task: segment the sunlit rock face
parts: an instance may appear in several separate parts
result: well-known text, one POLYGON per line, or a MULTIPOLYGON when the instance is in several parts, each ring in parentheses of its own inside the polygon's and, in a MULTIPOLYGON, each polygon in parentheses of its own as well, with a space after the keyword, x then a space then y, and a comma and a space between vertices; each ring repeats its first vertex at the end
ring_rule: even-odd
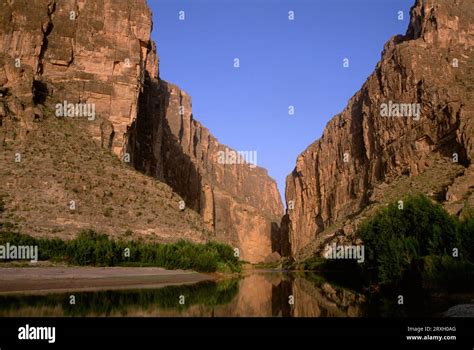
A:
MULTIPOLYGON (((367 205, 378 201, 377 192, 383 192, 382 187, 404 176, 415 177, 437 166, 441 169, 455 165, 463 168, 452 177, 437 198, 453 213, 459 213, 463 208, 474 204, 474 198, 471 190, 474 185, 473 154, 474 117, 473 86, 474 8, 469 0, 449 1, 417 0, 411 11, 410 23, 406 34, 393 37, 385 45, 381 58, 374 71, 342 112, 329 121, 321 137, 306 149, 297 159, 296 167, 286 180, 286 199, 289 210, 286 220, 292 256, 298 257, 309 246, 313 250, 320 248, 315 242, 323 231, 334 225, 340 225, 340 233, 344 231, 342 220, 350 221, 367 205)), ((353 222, 346 223, 346 234, 354 231, 353 222)), ((427 190, 428 195, 435 197, 427 190)))
POLYGON ((45 105, 57 112, 57 106, 80 105, 93 106, 93 115, 87 115, 91 122, 84 125, 94 140, 139 170, 169 184, 184 200, 185 207, 193 209, 201 214, 203 224, 215 239, 232 245, 244 260, 255 262, 263 261, 280 251, 279 222, 284 209, 275 182, 264 169, 239 162, 220 161, 220 152, 234 152, 218 142, 212 134, 193 117, 190 96, 178 87, 159 79, 159 62, 155 43, 149 39, 152 28, 152 16, 145 0, 132 1, 106 0, 17 0, 0 2, 0 92, 17 98, 7 106, 0 104, 0 117, 4 118, 7 110, 20 118, 22 123, 20 138, 36 127, 34 122, 42 118, 38 106, 45 105))
MULTIPOLYGON (((110 147, 116 154, 121 154, 126 138, 127 128, 137 116, 137 98, 146 72, 156 77, 158 73, 156 52, 150 38, 152 25, 151 14, 144 0, 134 1, 114 1, 110 0, 88 1, 66 0, 62 1, 28 1, 4 1, 0 4, 2 16, 0 31, 0 54, 3 61, 3 68, 0 72, 2 86, 10 88, 12 94, 20 96, 34 93, 34 102, 54 105, 66 101, 70 103, 89 103, 95 105, 95 113, 102 123, 90 123, 93 137, 110 147)), ((25 102, 31 102, 33 96, 28 96, 25 102)))

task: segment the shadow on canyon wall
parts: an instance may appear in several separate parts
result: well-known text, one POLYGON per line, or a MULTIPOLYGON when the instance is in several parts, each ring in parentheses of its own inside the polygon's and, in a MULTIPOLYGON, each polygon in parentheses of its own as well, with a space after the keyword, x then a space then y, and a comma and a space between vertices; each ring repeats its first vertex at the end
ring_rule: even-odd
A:
POLYGON ((131 162, 134 168, 144 173, 167 183, 184 199, 186 206, 200 213, 200 190, 202 183, 201 175, 192 160, 184 151, 177 137, 173 134, 166 118, 166 112, 169 105, 170 97, 165 82, 152 79, 146 70, 146 75, 143 90, 139 95, 137 119, 132 124, 129 129, 129 136, 127 146, 127 151, 131 157, 131 162))
MULTIPOLYGON (((195 123, 193 115, 186 117, 176 109, 176 96, 170 96, 174 86, 162 80, 153 79, 146 70, 143 89, 139 94, 137 118, 128 129, 127 137, 126 152, 130 154, 133 167, 139 171, 166 183, 178 194, 183 198, 187 207, 195 211, 201 215, 209 231, 214 232, 214 236, 220 234, 228 244, 235 244, 242 249, 244 243, 240 234, 227 236, 229 232, 245 230, 245 223, 238 222, 239 218, 224 217, 223 213, 234 208, 229 202, 217 198, 216 192, 221 191, 227 192, 237 204, 248 205, 244 198, 236 197, 233 190, 229 191, 226 186, 232 185, 232 181, 239 182, 239 178, 233 179, 222 186, 214 183, 213 164, 215 160, 206 158, 214 155, 210 153, 196 153, 196 149, 206 144, 198 145, 202 141, 194 134, 188 150, 183 149, 183 142, 185 123, 195 123), (219 205, 225 209, 218 214, 219 205), (171 106, 171 98, 175 99, 171 106), (194 160, 190 152, 194 152, 194 160)), ((286 247, 287 242, 282 242, 282 235, 280 231, 280 223, 272 219, 268 225, 269 230, 268 234, 272 252, 277 252, 282 255, 290 253, 286 247)), ((204 127, 196 124, 195 128, 203 132, 204 127)), ((253 205, 256 210, 261 209, 253 205)))

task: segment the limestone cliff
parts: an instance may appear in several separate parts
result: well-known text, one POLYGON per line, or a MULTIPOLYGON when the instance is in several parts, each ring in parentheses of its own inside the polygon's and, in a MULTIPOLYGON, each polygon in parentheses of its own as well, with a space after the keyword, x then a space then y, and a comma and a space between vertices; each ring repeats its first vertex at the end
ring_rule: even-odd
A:
POLYGON ((0 23, 1 29, 0 52, 2 56, 2 68, 0 72, 2 86, 9 88, 12 95, 26 97, 26 104, 31 94, 35 104, 47 103, 87 103, 94 104, 98 121, 90 124, 92 135, 103 144, 113 149, 119 155, 124 144, 127 127, 137 117, 137 100, 143 78, 146 70, 157 77, 157 61, 150 37, 152 25, 151 14, 144 0, 135 2, 106 0, 92 1, 67 0, 5 1, 0 2, 2 18, 0 23))
POLYGON ((168 186, 135 171, 110 154, 109 149, 121 155, 128 125, 137 117, 137 102, 146 70, 157 76, 157 60, 149 37, 151 29, 151 14, 144 1, 49 1, 45 0, 25 1, 1 1, 0 6, 0 201, 2 205, 0 226, 36 236, 52 235, 63 238, 70 238, 81 230, 91 228, 110 235, 132 234, 141 238, 169 242, 181 238, 204 243, 208 235, 198 215, 190 210, 181 211, 178 205, 181 198, 168 186), (94 116, 74 115, 70 118, 55 115, 56 105, 71 104, 88 104, 94 107, 94 116))
POLYGON ((230 244, 239 249, 241 258, 253 262, 263 261, 270 258, 271 253, 280 250, 278 223, 283 212, 283 208, 275 181, 268 177, 266 170, 246 164, 229 164, 220 161, 220 154, 234 151, 219 143, 215 137, 193 117, 189 95, 174 85, 158 79, 145 79, 144 92, 140 95, 139 116, 130 129, 130 141, 128 145, 128 151, 132 156, 134 166, 143 172, 161 179, 172 186, 185 200, 185 204, 201 214, 208 229, 214 233, 216 239, 230 244))
MULTIPOLYGON (((43 106, 53 111, 59 104, 93 105, 95 114, 88 122, 82 120, 77 122, 99 146, 112 151, 125 163, 170 185, 173 190, 183 198, 185 205, 201 214, 204 226, 211 231, 217 240, 228 243, 240 249, 241 258, 254 262, 263 260, 280 248, 276 223, 284 210, 275 184, 263 169, 242 164, 221 164, 216 158, 219 151, 226 149, 192 115, 190 97, 177 87, 159 79, 157 54, 154 42, 150 40, 152 17, 145 0, 130 1, 112 0, 18 0, 12 1, 0 0, 0 91, 4 100, 0 105, 0 141, 9 143, 7 129, 12 125, 22 125, 18 129, 21 139, 26 140, 45 118, 43 106)), ((156 208, 142 208, 155 213, 156 208)), ((159 209, 154 218, 160 220, 159 209)))
POLYGON ((361 88, 350 100, 346 108, 328 123, 321 138, 308 147, 298 158, 295 169, 287 178, 286 188, 287 214, 285 218, 292 255, 297 257, 317 251, 325 241, 339 234, 351 235, 361 215, 368 208, 388 200, 398 199, 408 191, 422 191, 445 204, 450 211, 457 213, 473 203, 474 173, 472 162, 474 155, 474 116, 473 86, 474 8, 470 0, 417 0, 411 11, 411 20, 406 34, 393 37, 385 44, 380 62, 361 88), (401 109, 396 114, 394 107, 397 103, 401 109), (414 108, 420 108, 418 116, 414 108), (387 114, 387 107, 393 112, 387 114))

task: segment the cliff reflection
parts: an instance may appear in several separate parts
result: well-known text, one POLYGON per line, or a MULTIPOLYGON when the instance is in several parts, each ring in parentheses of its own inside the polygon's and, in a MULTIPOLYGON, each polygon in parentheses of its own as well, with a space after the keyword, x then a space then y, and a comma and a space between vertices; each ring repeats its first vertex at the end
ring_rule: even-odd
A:
POLYGON ((157 289, 146 289, 127 291, 99 291, 75 293, 76 305, 69 304, 70 293, 38 295, 10 295, 0 296, 0 317, 23 316, 156 316, 253 317, 326 317, 363 316, 365 300, 363 295, 329 284, 315 274, 296 274, 284 272, 261 271, 250 273, 242 278, 215 282, 206 282, 190 285, 168 287, 157 289), (180 297, 184 295, 184 304, 180 303, 180 297))

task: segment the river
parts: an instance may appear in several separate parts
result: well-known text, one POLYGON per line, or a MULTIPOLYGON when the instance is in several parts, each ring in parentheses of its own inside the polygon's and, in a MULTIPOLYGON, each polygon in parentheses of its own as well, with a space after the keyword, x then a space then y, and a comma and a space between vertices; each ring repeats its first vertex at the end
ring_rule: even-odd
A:
POLYGON ((0 295, 0 317, 53 316, 163 316, 168 317, 183 316, 216 317, 351 317, 380 316, 409 316, 416 311, 416 316, 425 316, 436 315, 451 305, 444 302, 437 303, 435 308, 430 305, 421 309, 417 300, 417 310, 410 310, 393 302, 382 299, 369 303, 366 296, 358 292, 329 283, 320 276, 310 273, 295 273, 279 271, 254 271, 240 278, 201 282, 189 285, 173 286, 152 289, 144 288, 129 290, 103 290, 83 292, 34 294, 0 295))

